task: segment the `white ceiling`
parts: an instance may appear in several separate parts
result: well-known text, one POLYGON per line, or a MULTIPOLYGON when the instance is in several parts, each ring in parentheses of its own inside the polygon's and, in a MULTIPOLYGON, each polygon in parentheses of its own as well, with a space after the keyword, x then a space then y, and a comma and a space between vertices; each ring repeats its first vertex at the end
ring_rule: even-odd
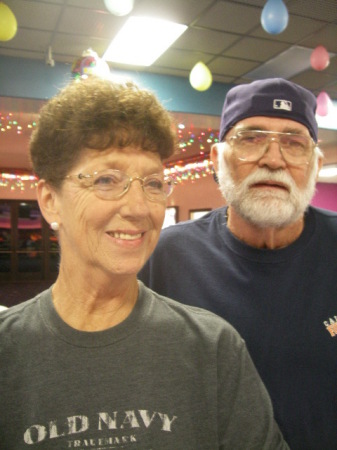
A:
MULTIPOLYGON (((132 15, 151 15, 171 20, 188 25, 187 31, 150 67, 119 66, 109 63, 111 69, 118 68, 178 76, 187 78, 193 66, 201 60, 208 66, 212 73, 214 81, 232 84, 238 84, 250 81, 249 74, 295 46, 302 48, 307 53, 319 45, 324 45, 331 55, 330 64, 324 71, 316 71, 309 66, 305 69, 296 62, 292 62, 293 74, 289 79, 309 89, 316 95, 324 89, 332 99, 337 100, 337 0, 284 0, 289 12, 289 23, 285 31, 278 35, 272 35, 264 31, 260 23, 260 15, 267 0, 135 0, 135 5, 132 15)), ((111 40, 122 26, 128 17, 118 17, 111 14, 106 10, 103 0, 4 0, 15 14, 18 24, 18 32, 12 40, 0 43, 0 55, 42 60, 46 60, 48 48, 52 47, 52 55, 56 64, 59 62, 72 64, 89 47, 102 56, 111 40)), ((337 142, 336 133, 321 129, 320 136, 329 163, 337 163, 337 142)), ((1 136, 0 147, 0 167, 13 167, 15 163, 22 167, 22 156, 15 157, 14 144, 7 145, 1 136), (12 161, 8 153, 5 159, 1 156, 5 148, 11 148, 12 161)), ((276 70, 275 76, 279 76, 284 66, 283 62, 276 70)), ((3 99, 0 99, 1 110, 5 112, 3 99)), ((21 141, 18 146, 22 149, 21 141)))

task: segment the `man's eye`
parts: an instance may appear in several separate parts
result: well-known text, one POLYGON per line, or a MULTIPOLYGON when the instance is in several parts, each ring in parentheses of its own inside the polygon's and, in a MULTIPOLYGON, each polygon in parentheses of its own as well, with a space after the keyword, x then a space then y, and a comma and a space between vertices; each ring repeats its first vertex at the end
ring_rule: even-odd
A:
POLYGON ((301 137, 300 136, 298 137, 290 137, 286 139, 285 140, 284 144, 287 146, 300 149, 306 148, 308 145, 307 141, 301 137))
POLYGON ((247 134, 242 134, 240 137, 240 142, 243 144, 256 144, 264 142, 266 138, 265 135, 258 135, 253 133, 249 133, 247 134))

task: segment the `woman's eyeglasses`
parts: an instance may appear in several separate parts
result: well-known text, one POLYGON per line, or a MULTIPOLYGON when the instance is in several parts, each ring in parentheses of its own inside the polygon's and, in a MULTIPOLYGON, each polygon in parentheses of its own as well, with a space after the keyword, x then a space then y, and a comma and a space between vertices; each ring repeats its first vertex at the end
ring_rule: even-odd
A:
POLYGON ((171 178, 156 174, 152 174, 143 178, 139 177, 130 177, 125 173, 118 170, 109 169, 88 174, 69 175, 65 178, 70 179, 74 178, 79 180, 84 186, 93 190, 97 197, 106 200, 112 200, 120 198, 130 189, 131 183, 137 180, 140 182, 145 195, 149 200, 156 201, 160 201, 164 200, 173 192, 174 182, 171 178))

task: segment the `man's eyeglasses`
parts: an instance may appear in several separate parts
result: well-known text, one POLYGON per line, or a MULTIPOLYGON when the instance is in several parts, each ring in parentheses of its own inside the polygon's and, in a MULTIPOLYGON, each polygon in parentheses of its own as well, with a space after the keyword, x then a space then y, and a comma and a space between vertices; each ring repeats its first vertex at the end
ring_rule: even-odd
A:
POLYGON ((228 138, 228 142, 232 147, 238 159, 249 162, 254 162, 260 159, 264 155, 272 141, 278 142, 284 160, 288 163, 294 165, 300 165, 309 164, 311 160, 315 143, 311 137, 294 133, 287 133, 259 130, 244 130, 240 131, 237 131, 236 134, 228 138))
POLYGON ((171 178, 162 176, 158 174, 153 174, 144 178, 138 177, 130 177, 125 173, 118 170, 109 169, 107 170, 99 171, 92 174, 87 174, 69 175, 65 178, 76 178, 81 181, 84 186, 93 190, 96 196, 104 200, 114 200, 119 198, 128 192, 132 182, 138 180, 141 184, 144 193, 149 200, 156 201, 160 201, 164 200, 173 192, 174 182, 171 178))

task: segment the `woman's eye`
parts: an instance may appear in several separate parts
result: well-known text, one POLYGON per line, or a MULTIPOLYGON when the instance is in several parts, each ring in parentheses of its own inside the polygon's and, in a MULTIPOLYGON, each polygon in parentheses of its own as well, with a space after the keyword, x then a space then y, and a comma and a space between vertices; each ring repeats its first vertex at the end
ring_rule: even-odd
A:
POLYGON ((94 184, 98 186, 105 185, 113 185, 118 183, 119 182, 117 178, 112 176, 101 176, 97 178, 96 179, 94 184))
POLYGON ((146 182, 146 186, 150 189, 161 190, 163 189, 163 182, 159 179, 154 179, 156 178, 152 179, 151 179, 146 182))

